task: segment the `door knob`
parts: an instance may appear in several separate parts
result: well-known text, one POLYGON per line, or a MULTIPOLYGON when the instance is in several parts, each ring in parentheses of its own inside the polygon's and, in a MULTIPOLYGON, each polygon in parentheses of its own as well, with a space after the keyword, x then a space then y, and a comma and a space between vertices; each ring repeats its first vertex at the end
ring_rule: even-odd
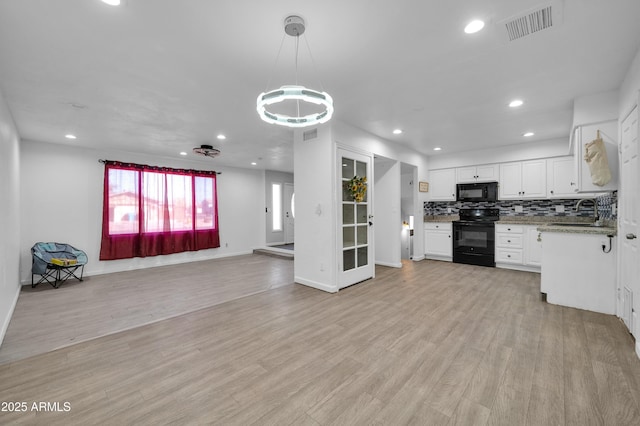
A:
POLYGON ((630 240, 637 238, 638 237, 634 234, 630 233, 626 235, 626 238, 630 240))

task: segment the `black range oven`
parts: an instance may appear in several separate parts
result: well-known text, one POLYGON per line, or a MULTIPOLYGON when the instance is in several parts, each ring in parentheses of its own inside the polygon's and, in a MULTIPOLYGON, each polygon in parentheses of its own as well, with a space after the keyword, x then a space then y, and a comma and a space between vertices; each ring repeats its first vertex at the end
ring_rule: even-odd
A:
POLYGON ((460 221, 453 221, 453 262, 485 266, 495 267, 495 221, 499 220, 499 209, 495 208, 471 208, 460 210, 460 221))

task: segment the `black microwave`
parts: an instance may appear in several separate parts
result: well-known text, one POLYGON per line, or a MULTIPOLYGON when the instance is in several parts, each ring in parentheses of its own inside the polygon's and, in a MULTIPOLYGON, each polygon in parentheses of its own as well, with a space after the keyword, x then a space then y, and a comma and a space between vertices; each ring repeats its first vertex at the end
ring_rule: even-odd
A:
POLYGON ((487 201, 497 201, 498 183, 496 182, 484 182, 482 183, 473 183, 457 184, 456 197, 457 201, 470 201, 474 202, 487 201))

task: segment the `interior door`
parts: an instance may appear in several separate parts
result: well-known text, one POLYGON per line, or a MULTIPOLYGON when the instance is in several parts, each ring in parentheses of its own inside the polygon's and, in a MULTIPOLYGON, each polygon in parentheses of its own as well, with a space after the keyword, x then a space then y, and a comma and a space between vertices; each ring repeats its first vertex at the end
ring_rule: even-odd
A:
POLYGON ((638 329, 637 314, 640 310, 640 281, 636 278, 640 275, 638 243, 638 234, 640 218, 640 198, 638 194, 640 190, 640 163, 638 159, 639 152, 638 141, 638 108, 636 107, 623 121, 621 125, 621 173, 620 206, 619 215, 621 256, 618 289, 618 315, 622 317, 630 332, 637 338, 638 329), (633 309, 628 309, 625 316, 625 304, 633 309), (637 302, 633 302, 635 292, 637 302))
POLYGON ((295 207, 294 204, 295 199, 294 190, 294 185, 289 183, 284 183, 284 190, 283 201, 284 207, 284 243, 289 244, 294 243, 295 207))
POLYGON ((372 207, 373 199, 372 157, 338 148, 337 167, 338 175, 337 179, 338 185, 339 206, 338 211, 338 241, 339 289, 374 277, 373 221, 372 207), (355 178, 366 178, 366 192, 361 200, 355 199, 350 188, 350 182, 355 178))

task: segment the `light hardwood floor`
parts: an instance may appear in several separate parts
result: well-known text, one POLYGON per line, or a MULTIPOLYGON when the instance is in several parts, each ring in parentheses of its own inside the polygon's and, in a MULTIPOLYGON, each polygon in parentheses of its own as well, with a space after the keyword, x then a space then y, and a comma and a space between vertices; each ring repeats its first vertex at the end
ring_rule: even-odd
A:
MULTIPOLYGON (((537 425, 640 424, 640 362, 634 354, 632 339, 615 317, 541 303, 538 274, 432 261, 405 262, 402 269, 376 267, 376 278, 331 295, 294 283, 165 320, 0 366, 0 401, 32 401, 70 402, 70 412, 0 413, 0 423, 51 424, 106 424, 341 425, 364 424, 395 425, 412 424, 537 425)), ((250 275, 256 271, 249 263, 241 272, 250 275)), ((288 262, 266 257, 273 262, 288 262)))
POLYGON ((33 288, 24 285, 0 351, 0 364, 47 352, 70 345, 180 315, 281 286, 293 284, 293 262, 284 260, 274 261, 263 256, 246 255, 212 260, 88 277, 82 282, 72 279, 55 289, 45 283, 33 288))

